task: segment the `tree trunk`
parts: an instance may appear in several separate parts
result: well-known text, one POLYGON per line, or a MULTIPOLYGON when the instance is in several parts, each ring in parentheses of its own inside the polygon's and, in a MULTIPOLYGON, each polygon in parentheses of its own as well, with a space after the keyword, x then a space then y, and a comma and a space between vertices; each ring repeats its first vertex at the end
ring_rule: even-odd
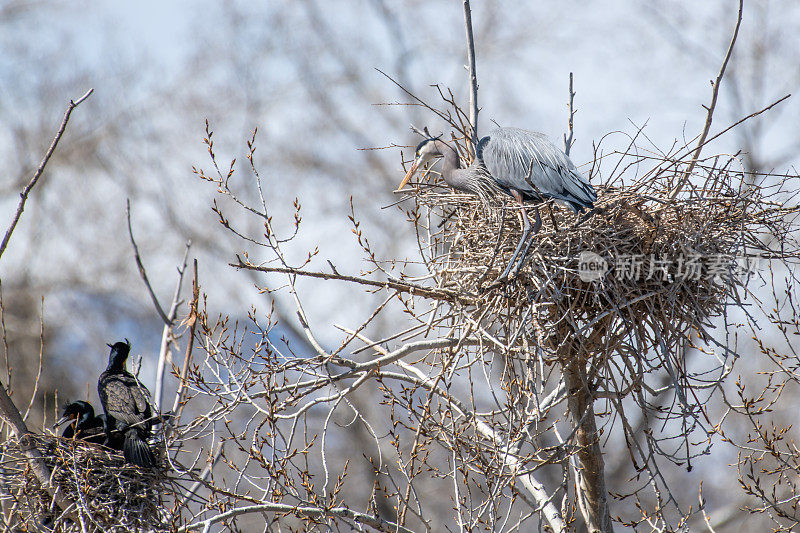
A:
POLYGON ((70 499, 60 493, 51 483, 51 472, 43 457, 37 448, 20 413, 9 396, 4 385, 0 382, 0 416, 10 425, 15 436, 19 439, 20 447, 27 459, 31 469, 43 487, 61 509, 66 512, 69 517, 76 520, 73 509, 74 504, 70 499))
POLYGON ((568 408, 569 416, 576 428, 576 441, 579 448, 576 454, 576 490, 577 500, 587 528, 590 533, 600 532, 607 533, 614 531, 610 515, 605 484, 603 456, 600 449, 592 397, 587 387, 585 369, 577 353, 572 352, 564 361, 563 374, 568 393, 568 408))

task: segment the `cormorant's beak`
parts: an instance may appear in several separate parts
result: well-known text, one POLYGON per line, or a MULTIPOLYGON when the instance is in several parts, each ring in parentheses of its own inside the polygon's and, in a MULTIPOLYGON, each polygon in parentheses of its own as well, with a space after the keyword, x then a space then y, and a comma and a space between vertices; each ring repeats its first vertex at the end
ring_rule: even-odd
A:
POLYGON ((71 416, 67 415, 66 415, 62 417, 55 423, 54 422, 53 429, 57 429, 57 428, 65 423, 75 420, 75 418, 71 416))
POLYGON ((399 186, 397 190, 401 190, 413 176, 415 174, 420 162, 418 157, 413 163, 402 181, 399 186))
POLYGON ((107 346, 111 348, 113 348, 113 345, 109 343, 107 343, 107 346))

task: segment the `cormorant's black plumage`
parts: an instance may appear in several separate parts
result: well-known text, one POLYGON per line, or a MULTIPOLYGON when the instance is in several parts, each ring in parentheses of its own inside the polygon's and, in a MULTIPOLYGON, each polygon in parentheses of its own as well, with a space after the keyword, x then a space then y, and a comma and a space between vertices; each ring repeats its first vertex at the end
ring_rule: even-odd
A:
POLYGON ((62 437, 71 439, 72 438, 80 439, 89 442, 103 444, 106 439, 104 423, 103 418, 96 416, 93 407, 88 402, 82 401, 75 401, 65 406, 61 419, 56 424, 56 428, 68 421, 68 424, 62 433, 62 437))
POLYGON ((125 365, 130 349, 130 343, 118 342, 111 346, 108 368, 101 374, 98 383, 98 392, 106 415, 114 419, 116 429, 124 434, 123 455, 128 462, 147 468, 156 466, 156 460, 147 443, 154 420, 154 411, 149 403, 150 392, 133 375, 126 370, 125 365))

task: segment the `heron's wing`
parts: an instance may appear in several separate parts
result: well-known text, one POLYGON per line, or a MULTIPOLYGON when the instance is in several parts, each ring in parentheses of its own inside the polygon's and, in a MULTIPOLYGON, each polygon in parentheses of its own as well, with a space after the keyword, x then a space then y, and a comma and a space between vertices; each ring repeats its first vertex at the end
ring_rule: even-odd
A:
POLYGON ((505 188, 518 190, 534 197, 542 195, 589 207, 596 199, 596 193, 588 181, 584 178, 564 152, 556 147, 544 134, 515 128, 500 128, 493 131, 479 143, 479 152, 484 165, 498 183, 505 188))

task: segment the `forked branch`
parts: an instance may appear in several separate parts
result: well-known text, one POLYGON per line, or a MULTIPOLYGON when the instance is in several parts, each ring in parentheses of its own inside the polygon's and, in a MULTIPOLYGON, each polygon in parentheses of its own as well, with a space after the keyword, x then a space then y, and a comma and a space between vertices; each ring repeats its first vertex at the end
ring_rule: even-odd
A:
POLYGON ((16 211, 15 215, 0 244, 0 258, 2 256, 7 247, 14 230, 22 215, 28 197, 31 191, 38 181, 44 171, 46 166, 54 152, 66 129, 72 111, 92 94, 93 89, 91 89, 75 102, 71 100, 66 111, 60 127, 34 175, 21 193, 21 198, 16 211))

